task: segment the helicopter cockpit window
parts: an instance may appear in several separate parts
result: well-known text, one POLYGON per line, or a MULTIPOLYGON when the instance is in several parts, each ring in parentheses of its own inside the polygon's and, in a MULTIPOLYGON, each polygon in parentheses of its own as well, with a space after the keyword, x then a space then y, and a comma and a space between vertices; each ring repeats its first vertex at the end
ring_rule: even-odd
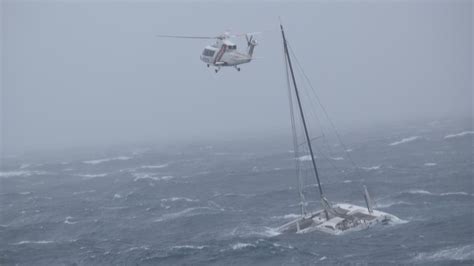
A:
POLYGON ((237 49, 236 45, 230 45, 228 46, 229 50, 236 50, 237 49))
POLYGON ((203 51, 203 55, 206 56, 212 57, 213 56, 215 52, 214 50, 206 49, 203 51))

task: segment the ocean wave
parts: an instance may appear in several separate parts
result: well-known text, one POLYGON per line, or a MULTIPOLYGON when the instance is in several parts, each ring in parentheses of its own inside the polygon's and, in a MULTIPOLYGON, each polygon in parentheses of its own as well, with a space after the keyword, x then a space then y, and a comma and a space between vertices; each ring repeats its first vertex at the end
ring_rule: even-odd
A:
POLYGON ((418 262, 423 261, 440 261, 453 260, 457 261, 470 260, 474 260, 474 244, 469 244, 471 245, 466 245, 455 247, 446 248, 431 252, 423 252, 416 255, 413 260, 418 262))
POLYGON ((209 247, 205 245, 201 246, 185 245, 178 245, 176 246, 172 246, 171 249, 195 249, 199 250, 209 247))
POLYGON ((55 243, 55 241, 51 241, 45 240, 36 241, 24 240, 26 241, 22 241, 15 243, 11 244, 14 245, 18 245, 35 244, 50 244, 55 243))
POLYGON ((438 164, 434 163, 424 163, 424 166, 435 166, 438 164))
POLYGON ((169 180, 174 178, 174 176, 162 176, 160 177, 155 174, 147 173, 133 173, 131 174, 135 177, 134 180, 135 182, 140 180, 147 179, 153 180, 156 181, 164 181, 169 180))
POLYGON ((20 177, 26 177, 36 175, 43 175, 47 173, 48 172, 40 171, 35 171, 21 170, 17 170, 19 171, 14 171, 0 172, 0 178, 20 177))
POLYGON ((377 166, 367 167, 362 167, 360 168, 368 171, 381 169, 380 168, 381 166, 379 165, 375 165, 377 166))
POLYGON ((376 207, 382 209, 391 207, 397 205, 411 205, 413 204, 403 201, 393 201, 391 202, 383 202, 381 203, 377 202, 376 207))
POLYGON ((126 253, 131 252, 137 250, 148 250, 151 248, 147 245, 142 245, 144 246, 140 246, 132 247, 128 249, 123 252, 118 252, 119 254, 122 253, 126 253))
POLYGON ((339 161, 340 160, 344 160, 344 158, 342 157, 329 157, 329 159, 339 161))
POLYGON ((450 134, 445 136, 444 139, 449 139, 462 137, 468 135, 474 134, 474 131, 465 131, 455 134, 450 134))
POLYGON ((71 193, 74 195, 79 195, 89 193, 93 193, 97 191, 95 190, 89 190, 85 191, 79 191, 71 193))
POLYGON ((389 144, 390 146, 394 146, 399 145, 405 143, 411 142, 422 138, 423 137, 418 136, 411 136, 413 137, 404 138, 399 141, 394 142, 389 144))
POLYGON ((64 223, 67 224, 75 224, 78 222, 76 221, 72 221, 70 220, 74 218, 70 216, 67 216, 65 219, 64 223))
POLYGON ((76 176, 83 177, 85 179, 92 179, 98 177, 104 177, 108 175, 108 173, 102 173, 98 174, 76 174, 76 176))
POLYGON ((302 161, 311 161, 311 155, 303 155, 305 156, 301 156, 297 158, 297 160, 302 161))
POLYGON ((128 160, 132 159, 132 157, 124 156, 117 156, 119 157, 106 158, 94 160, 83 161, 83 163, 88 164, 93 164, 93 165, 102 163, 107 162, 119 160, 128 160))
POLYGON ((272 237, 282 234, 276 229, 278 228, 274 228, 263 226, 258 227, 248 226, 239 226, 235 228, 229 233, 230 236, 235 237, 235 236, 244 238, 249 237, 272 237))
POLYGON ((299 214, 285 214, 287 215, 277 216, 272 216, 271 219, 278 219, 276 220, 285 219, 295 219, 301 217, 301 215, 299 214))
POLYGON ((466 192, 451 192, 437 193, 433 193, 429 191, 418 189, 412 189, 414 190, 410 190, 402 192, 403 195, 403 193, 412 194, 426 195, 437 196, 446 196, 457 195, 468 196, 472 196, 472 195, 466 192))
POLYGON ((139 168, 144 169, 159 169, 164 168, 168 166, 168 164, 163 164, 161 165, 144 165, 139 167, 139 168))
POLYGON ((250 247, 256 247, 256 245, 248 243, 243 243, 239 242, 239 243, 234 244, 230 247, 234 250, 238 250, 250 247))
POLYGON ((194 202, 199 202, 199 200, 197 199, 192 199, 184 197, 173 197, 169 198, 165 198, 160 200, 163 202, 173 202, 177 201, 194 202))
POLYGON ((161 222, 175 219, 183 217, 188 217, 197 215, 204 214, 203 210, 215 212, 219 210, 216 210, 216 209, 208 207, 195 207, 191 208, 188 208, 184 210, 178 212, 165 214, 155 220, 155 222, 161 222))

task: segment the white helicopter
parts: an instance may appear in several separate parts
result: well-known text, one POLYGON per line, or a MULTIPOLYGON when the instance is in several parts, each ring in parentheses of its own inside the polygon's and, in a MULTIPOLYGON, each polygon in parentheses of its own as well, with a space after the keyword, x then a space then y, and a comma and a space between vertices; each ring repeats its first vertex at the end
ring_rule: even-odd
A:
POLYGON ((157 35, 157 37, 191 39, 217 39, 214 44, 206 46, 201 54, 200 58, 208 67, 212 66, 216 67, 215 72, 218 73, 222 66, 233 66, 237 71, 241 71, 238 65, 250 62, 253 58, 254 49, 258 42, 252 36, 259 33, 231 34, 225 31, 223 34, 214 37, 210 36, 189 36, 167 35, 157 35), (239 36, 245 36, 246 38, 248 47, 246 52, 239 52, 236 45, 229 40, 230 38, 239 36))

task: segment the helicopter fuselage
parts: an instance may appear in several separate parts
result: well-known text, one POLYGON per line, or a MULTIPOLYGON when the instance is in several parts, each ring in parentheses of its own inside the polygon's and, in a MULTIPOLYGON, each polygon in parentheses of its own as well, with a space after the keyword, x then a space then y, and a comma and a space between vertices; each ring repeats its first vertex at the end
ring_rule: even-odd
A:
POLYGON ((218 40, 215 44, 206 46, 201 55, 200 59, 209 66, 213 66, 217 67, 216 72, 223 66, 232 66, 241 71, 237 66, 241 64, 248 63, 252 60, 253 47, 257 44, 252 42, 249 46, 249 53, 244 53, 237 50, 237 46, 233 43, 227 40, 218 40))

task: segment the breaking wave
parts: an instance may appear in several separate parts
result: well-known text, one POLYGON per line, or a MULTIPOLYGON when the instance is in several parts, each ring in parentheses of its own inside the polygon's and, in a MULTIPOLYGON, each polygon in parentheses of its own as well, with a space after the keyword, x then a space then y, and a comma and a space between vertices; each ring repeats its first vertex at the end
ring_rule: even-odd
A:
POLYGON ((135 177, 134 180, 135 182, 144 179, 148 179, 156 181, 165 180, 169 180, 175 178, 172 176, 161 176, 161 177, 154 175, 156 174, 144 173, 133 173, 131 174, 135 177))
POLYGON ((383 202, 381 203, 377 202, 376 204, 376 208, 378 208, 382 209, 387 208, 398 205, 411 205, 413 204, 403 201, 393 201, 391 202, 383 202))
POLYGON ((195 249, 199 250, 209 247, 205 245, 201 246, 185 245, 178 245, 176 246, 171 247, 171 249, 195 249))
POLYGON ((402 140, 394 142, 389 144, 390 146, 394 146, 405 143, 406 143, 410 142, 423 138, 419 136, 411 136, 413 137, 403 138, 402 140))
POLYGON ((102 163, 107 162, 119 160, 123 161, 124 160, 128 160, 132 159, 132 157, 122 156, 117 156, 119 157, 106 158, 94 160, 83 161, 83 163, 88 164, 93 164, 93 165, 102 163))
POLYGON ((0 178, 20 177, 26 177, 34 175, 42 175, 47 173, 43 171, 33 171, 21 170, 17 170, 19 171, 14 171, 0 172, 0 178))
POLYGON ((192 199, 184 197, 173 197, 169 198, 165 198, 160 200, 163 202, 173 202, 177 201, 194 202, 199 202, 199 200, 197 199, 192 199))
POLYGON ((286 214, 288 215, 276 216, 272 216, 271 219, 295 219, 301 217, 301 215, 297 214, 286 214))
POLYGON ((368 171, 381 169, 379 168, 382 166, 378 165, 377 166, 367 167, 362 167, 360 168, 368 171))
POLYGON ((444 139, 458 138, 461 137, 468 135, 474 134, 474 131, 463 131, 463 132, 455 134, 450 134, 445 136, 444 139))
POLYGON ((402 193, 423 195, 440 196, 446 196, 457 195, 468 196, 472 196, 472 195, 466 192, 451 192, 437 193, 433 193, 429 191, 418 189, 413 189, 415 190, 410 190, 403 192, 402 193))
POLYGON ((85 179, 90 179, 98 177, 104 177, 108 175, 107 173, 103 173, 99 174, 77 174, 77 176, 82 177, 85 179))
POLYGON ((67 224, 75 224, 78 222, 76 221, 72 221, 70 220, 74 218, 70 216, 67 216, 65 219, 64 223, 67 224))
POLYGON ((297 158, 297 160, 302 161, 311 161, 311 155, 303 155, 305 156, 301 156, 297 158))
POLYGON ((195 207, 193 208, 188 208, 184 210, 178 212, 165 214, 155 220, 155 222, 161 222, 169 220, 171 220, 183 217, 189 217, 202 214, 206 213, 201 211, 203 211, 203 210, 215 212, 219 211, 214 208, 206 207, 195 207))
POLYGON ((139 167, 142 169, 159 169, 164 168, 168 166, 168 164, 164 164, 160 165, 145 165, 139 167))
POLYGON ((458 261, 467 260, 474 260, 474 244, 469 244, 471 245, 466 245, 462 246, 446 248, 442 249, 432 252, 423 252, 418 254, 413 260, 416 261, 437 261, 454 260, 458 261))
POLYGON ((253 244, 248 243, 244 243, 238 242, 240 243, 237 243, 231 246, 232 249, 234 250, 238 250, 243 249, 249 247, 257 247, 253 244))
POLYGON ((424 166, 435 166, 438 164, 434 163, 425 163, 424 166))
POLYGON ((26 241, 22 241, 15 243, 11 244, 14 245, 18 245, 35 244, 48 244, 55 243, 55 241, 39 240, 41 241, 34 241, 24 240, 26 241))

